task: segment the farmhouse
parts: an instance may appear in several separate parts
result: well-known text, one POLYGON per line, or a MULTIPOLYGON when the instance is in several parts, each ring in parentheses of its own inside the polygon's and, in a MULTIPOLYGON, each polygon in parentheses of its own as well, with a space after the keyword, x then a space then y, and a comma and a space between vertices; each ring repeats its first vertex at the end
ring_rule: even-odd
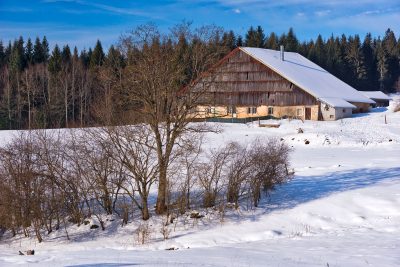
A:
POLYGON ((380 91, 360 91, 361 93, 375 102, 375 104, 372 104, 372 107, 385 107, 389 106, 389 101, 393 99, 389 97, 389 96, 380 91))
POLYGON ((199 117, 213 120, 226 121, 239 121, 252 119, 273 117, 277 118, 288 117, 295 117, 306 120, 335 120, 351 116, 352 113, 368 111, 370 104, 376 103, 358 91, 299 54, 291 52, 278 51, 258 48, 240 47, 235 49, 226 56, 205 75, 193 85, 191 90, 203 90, 200 104, 196 110, 199 117))

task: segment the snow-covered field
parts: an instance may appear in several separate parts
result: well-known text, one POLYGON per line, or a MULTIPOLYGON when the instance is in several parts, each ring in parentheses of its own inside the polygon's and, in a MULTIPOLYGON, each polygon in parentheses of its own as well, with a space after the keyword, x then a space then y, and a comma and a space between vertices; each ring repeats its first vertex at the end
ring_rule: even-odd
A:
MULTIPOLYGON (((168 240, 164 242, 158 230, 152 234, 150 242, 144 245, 136 245, 134 231, 140 222, 133 222, 122 228, 116 220, 107 222, 105 231, 89 230, 89 226, 71 227, 69 231, 72 240, 68 241, 59 232, 45 237, 45 242, 40 244, 34 239, 18 238, 0 241, 0 266, 104 266, 108 267, 123 266, 333 266, 400 266, 400 112, 395 113, 385 109, 375 109, 370 113, 334 122, 282 121, 280 128, 261 128, 256 124, 222 124, 223 133, 218 134, 207 134, 207 145, 217 146, 230 141, 247 142, 260 137, 273 137, 281 138, 294 149, 290 160, 296 174, 293 180, 279 187, 254 210, 229 210, 223 221, 215 217, 212 211, 200 220, 182 218, 172 231, 168 240), (35 256, 18 256, 18 250, 35 249, 35 256), (305 133, 297 134, 297 128, 302 128, 305 133)), ((11 132, 0 132, 0 141, 9 138, 11 132)), ((162 221, 153 217, 149 223, 153 228, 162 221)))

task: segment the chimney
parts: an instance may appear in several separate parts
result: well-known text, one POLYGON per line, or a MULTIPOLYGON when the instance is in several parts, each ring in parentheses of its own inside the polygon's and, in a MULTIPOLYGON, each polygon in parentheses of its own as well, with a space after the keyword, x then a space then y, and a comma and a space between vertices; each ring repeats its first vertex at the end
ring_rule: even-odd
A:
POLYGON ((281 61, 284 61, 284 47, 282 44, 280 47, 280 57, 281 61))

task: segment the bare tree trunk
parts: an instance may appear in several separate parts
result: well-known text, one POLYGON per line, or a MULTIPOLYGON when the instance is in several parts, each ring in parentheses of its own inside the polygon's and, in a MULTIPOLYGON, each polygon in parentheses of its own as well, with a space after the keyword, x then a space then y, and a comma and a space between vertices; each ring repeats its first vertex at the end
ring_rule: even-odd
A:
POLYGON ((11 112, 11 93, 10 80, 9 72, 7 71, 8 76, 7 81, 7 107, 8 113, 9 127, 10 131, 12 129, 11 112))
POLYGON ((160 174, 159 172, 158 188, 158 192, 156 206, 156 212, 157 214, 161 214, 165 213, 167 206, 166 208, 167 186, 167 168, 164 163, 162 159, 159 168, 160 174))
POLYGON ((65 79, 64 97, 65 116, 65 127, 68 128, 68 87, 67 76, 65 79))
POLYGON ((75 64, 76 64, 74 59, 72 62, 72 85, 71 89, 72 107, 72 121, 75 122, 75 64))
POLYGON ((28 77, 28 70, 25 71, 25 76, 26 88, 28 100, 28 129, 31 129, 31 106, 30 91, 30 87, 28 77))
POLYGON ((148 220, 150 217, 148 208, 147 197, 146 199, 142 201, 142 211, 141 209, 142 215, 142 219, 144 220, 148 220))

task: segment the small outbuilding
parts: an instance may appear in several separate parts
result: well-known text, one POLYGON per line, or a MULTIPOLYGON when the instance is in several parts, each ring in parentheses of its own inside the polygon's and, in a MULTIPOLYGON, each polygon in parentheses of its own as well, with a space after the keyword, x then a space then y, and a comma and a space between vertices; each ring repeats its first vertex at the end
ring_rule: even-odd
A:
POLYGON ((389 101, 393 99, 392 98, 380 91, 360 91, 361 93, 375 102, 376 103, 371 104, 372 107, 385 107, 389 106, 389 101))
POLYGON ((321 111, 322 119, 327 121, 330 120, 336 120, 344 118, 349 117, 351 116, 353 112, 357 107, 342 99, 338 98, 320 98, 321 106, 321 111))

